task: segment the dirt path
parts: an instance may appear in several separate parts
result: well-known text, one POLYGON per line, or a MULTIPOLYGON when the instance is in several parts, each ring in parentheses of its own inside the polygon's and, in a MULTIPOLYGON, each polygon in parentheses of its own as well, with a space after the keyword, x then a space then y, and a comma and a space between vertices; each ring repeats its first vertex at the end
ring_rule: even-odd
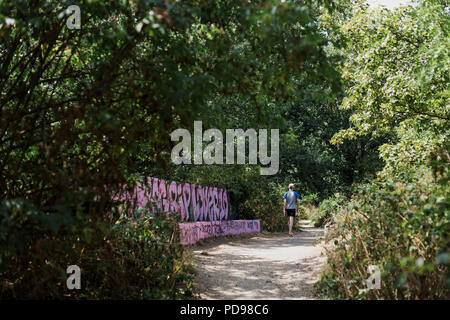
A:
POLYGON ((313 290, 313 284, 318 279, 318 275, 326 258, 322 255, 323 249, 319 241, 323 234, 323 229, 313 228, 308 225, 309 221, 303 220, 301 224, 302 232, 298 232, 292 239, 287 234, 274 233, 250 235, 240 238, 216 239, 193 248, 194 264, 197 272, 196 285, 200 292, 200 299, 314 299, 313 290))

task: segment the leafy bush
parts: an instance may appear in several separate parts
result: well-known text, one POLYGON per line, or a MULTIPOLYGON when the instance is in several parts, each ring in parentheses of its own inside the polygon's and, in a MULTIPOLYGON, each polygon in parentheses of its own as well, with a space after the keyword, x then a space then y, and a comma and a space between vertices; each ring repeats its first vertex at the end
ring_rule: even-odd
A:
POLYGON ((320 203, 318 207, 315 206, 309 203, 305 206, 302 206, 304 209, 308 218, 310 219, 314 227, 320 227, 324 226, 326 222, 330 221, 332 216, 339 208, 345 201, 345 197, 340 193, 336 193, 333 197, 324 200, 320 203))
MULTIPOLYGON (((261 219, 263 230, 271 232, 280 232, 287 231, 288 226, 287 219, 283 214, 283 195, 285 191, 285 187, 273 184, 267 184, 265 187, 261 186, 258 190, 263 190, 265 191, 255 192, 253 196, 244 201, 244 210, 252 214, 253 219, 261 219)), ((301 204, 305 201, 302 199, 311 199, 307 196, 303 197, 300 195, 301 199, 299 211, 295 221, 306 218, 307 217, 306 208, 301 204)), ((298 230, 295 224, 293 228, 298 230)), ((287 186, 287 183, 283 184, 287 186)))
POLYGON ((448 299, 450 284, 449 264, 450 260, 450 210, 448 174, 438 182, 433 181, 431 170, 421 170, 415 177, 402 182, 389 180, 376 182, 363 186, 347 205, 342 205, 333 219, 334 224, 327 238, 328 243, 333 242, 327 251, 328 259, 327 269, 316 286, 320 295, 335 298, 370 299, 376 298, 393 299, 448 299), (366 271, 369 265, 377 265, 381 271, 381 290, 368 290, 365 281, 369 276, 366 271))
MULTIPOLYGON (((271 182, 272 178, 261 177, 259 174, 259 169, 247 170, 240 176, 240 180, 232 185, 230 195, 232 206, 236 213, 233 219, 261 219, 262 231, 275 232, 286 232, 288 227, 287 220, 283 213, 283 196, 287 189, 288 181, 281 184, 271 182)), ((297 220, 305 217, 304 213, 300 208, 297 220)), ((302 192, 299 191, 302 200, 302 192)))
POLYGON ((287 227, 286 219, 283 214, 282 197, 283 194, 280 188, 276 185, 272 183, 266 183, 259 178, 259 182, 252 182, 257 184, 257 187, 250 189, 249 197, 244 198, 240 207, 239 216, 245 217, 251 219, 261 219, 262 230, 272 232, 278 232, 285 231, 287 227))
POLYGON ((244 206, 252 216, 255 219, 260 219, 262 226, 262 230, 272 232, 280 232, 286 230, 287 226, 286 219, 283 214, 282 209, 281 201, 282 197, 278 195, 274 194, 256 194, 255 196, 246 200, 244 206))
POLYGON ((92 292, 92 298, 135 299, 170 299, 181 298, 192 295, 192 286, 193 276, 187 271, 191 269, 185 264, 183 247, 179 243, 177 224, 178 226, 177 214, 169 215, 158 215, 148 214, 131 221, 122 216, 116 223, 112 230, 112 236, 108 238, 103 246, 94 250, 91 257, 81 259, 80 266, 85 266, 87 277, 87 290, 92 292))
POLYGON ((61 217, 48 215, 33 208, 29 202, 16 200, 2 203, 0 211, 2 216, 0 234, 2 241, 0 245, 1 258, 0 263, 0 298, 40 298, 139 299, 170 299, 181 298, 192 294, 192 274, 188 271, 190 267, 185 265, 183 247, 178 243, 177 222, 173 215, 144 215, 132 221, 123 216, 114 225, 102 222, 67 220, 68 224, 55 229, 55 224, 61 217), (66 268, 73 263, 81 268, 81 290, 68 290, 66 286, 66 268))

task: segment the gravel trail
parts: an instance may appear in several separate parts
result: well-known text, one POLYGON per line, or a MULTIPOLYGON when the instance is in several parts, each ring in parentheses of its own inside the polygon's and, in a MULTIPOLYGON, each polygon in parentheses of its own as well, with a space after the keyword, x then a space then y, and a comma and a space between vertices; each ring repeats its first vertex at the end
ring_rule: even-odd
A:
POLYGON ((192 250, 196 272, 196 286, 200 292, 199 299, 315 299, 313 292, 313 284, 318 280, 319 274, 326 259, 320 239, 323 235, 323 229, 309 227, 309 220, 300 220, 301 232, 296 233, 292 238, 285 233, 263 233, 230 238, 219 238, 208 241, 204 244, 194 246, 192 250))

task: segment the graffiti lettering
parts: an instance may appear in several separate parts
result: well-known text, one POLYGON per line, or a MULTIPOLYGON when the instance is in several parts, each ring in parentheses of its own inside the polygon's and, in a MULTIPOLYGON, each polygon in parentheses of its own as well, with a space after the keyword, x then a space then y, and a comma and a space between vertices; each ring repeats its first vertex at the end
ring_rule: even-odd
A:
POLYGON ((239 234, 244 233, 260 232, 260 220, 231 220, 229 221, 219 221, 199 222, 181 223, 179 224, 180 232, 180 243, 184 245, 193 244, 200 240, 205 238, 239 234))
POLYGON ((171 212, 179 212, 183 221, 215 221, 228 219, 228 198, 226 190, 215 187, 202 186, 188 183, 179 183, 174 181, 168 182, 163 179, 148 177, 145 183, 138 184, 133 190, 128 190, 127 186, 123 186, 118 194, 113 197, 117 200, 128 201, 133 203, 139 208, 145 207, 150 202, 154 211, 171 212))

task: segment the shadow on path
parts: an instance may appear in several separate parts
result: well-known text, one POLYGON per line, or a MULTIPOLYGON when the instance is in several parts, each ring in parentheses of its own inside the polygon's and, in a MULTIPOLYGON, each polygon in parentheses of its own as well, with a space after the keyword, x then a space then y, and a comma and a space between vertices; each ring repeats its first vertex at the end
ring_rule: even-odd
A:
POLYGON ((313 284, 317 279, 325 258, 322 254, 322 247, 318 241, 323 234, 322 229, 307 227, 306 222, 302 225, 303 231, 298 233, 292 238, 285 233, 256 234, 245 238, 235 239, 219 239, 213 240, 201 246, 191 248, 195 258, 195 265, 197 272, 196 280, 201 299, 313 299, 313 284))

